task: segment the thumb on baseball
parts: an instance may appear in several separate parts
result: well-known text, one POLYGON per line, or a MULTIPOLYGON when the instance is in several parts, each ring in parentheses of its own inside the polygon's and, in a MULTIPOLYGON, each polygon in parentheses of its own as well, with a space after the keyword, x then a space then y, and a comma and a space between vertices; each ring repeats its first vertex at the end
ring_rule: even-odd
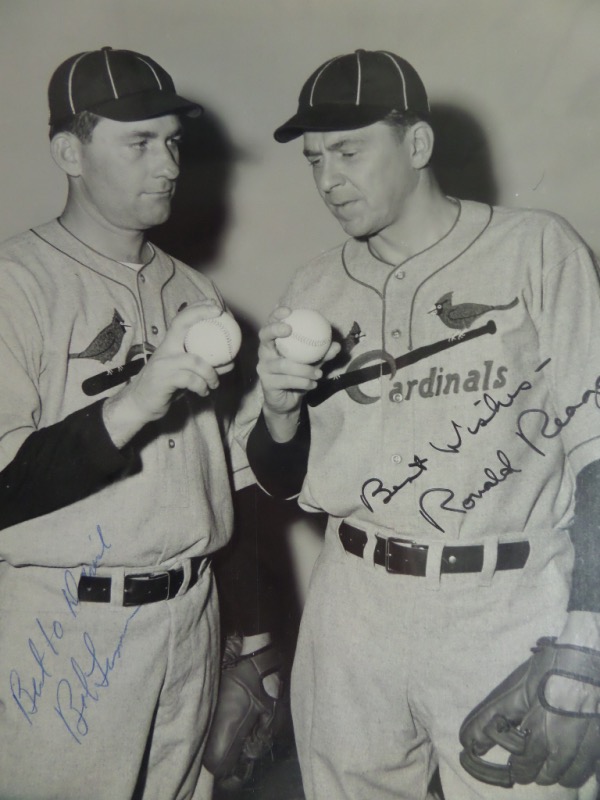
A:
POLYGON ((341 343, 334 341, 332 341, 327 351, 320 362, 325 363, 332 360, 340 353, 341 349, 341 343))
POLYGON ((185 336, 190 327, 201 320, 219 317, 223 312, 223 308, 212 300, 206 300, 188 305, 175 316, 160 347, 161 351, 165 354, 176 354, 181 353, 184 349, 184 342, 185 336))
POLYGON ((290 315, 291 309, 287 307, 281 306, 274 309, 271 313, 266 323, 259 332, 259 338, 261 345, 265 346, 274 353, 276 354, 275 339, 289 336, 292 332, 292 327, 285 322, 285 318, 290 315))

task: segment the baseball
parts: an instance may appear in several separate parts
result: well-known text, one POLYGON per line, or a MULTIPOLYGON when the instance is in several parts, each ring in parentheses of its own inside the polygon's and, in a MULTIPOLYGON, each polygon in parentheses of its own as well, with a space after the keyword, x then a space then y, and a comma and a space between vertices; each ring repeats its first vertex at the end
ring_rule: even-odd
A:
POLYGON ((331 343, 332 333, 330 324, 319 312, 309 309, 295 309, 282 321, 291 326, 293 332, 287 337, 279 337, 275 339, 275 344, 279 354, 294 361, 305 364, 311 364, 317 362, 324 357, 331 343))
POLYGON ((237 354, 241 345, 242 337, 240 327, 234 318, 228 312, 223 312, 217 317, 202 320, 192 325, 188 330, 185 336, 184 343, 185 350, 200 357, 212 365, 220 375, 230 371, 233 367, 233 360, 237 354))

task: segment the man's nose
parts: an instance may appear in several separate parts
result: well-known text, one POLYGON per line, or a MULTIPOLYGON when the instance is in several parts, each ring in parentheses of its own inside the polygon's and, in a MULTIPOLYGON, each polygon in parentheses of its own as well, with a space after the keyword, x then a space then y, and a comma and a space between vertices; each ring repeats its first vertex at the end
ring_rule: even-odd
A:
POLYGON ((322 192, 328 193, 337 186, 341 185, 344 181, 344 177, 335 162, 329 161, 326 160, 319 174, 319 186, 322 192))
POLYGON ((170 180, 175 180, 178 176, 180 171, 178 151, 173 149, 166 144, 161 147, 158 163, 158 174, 170 180))

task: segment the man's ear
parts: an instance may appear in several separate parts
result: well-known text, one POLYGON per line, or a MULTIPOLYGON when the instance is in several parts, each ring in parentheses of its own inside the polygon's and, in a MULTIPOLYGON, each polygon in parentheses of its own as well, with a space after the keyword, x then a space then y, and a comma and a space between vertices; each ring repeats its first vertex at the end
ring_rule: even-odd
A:
POLYGON ((413 125, 410 130, 411 144, 411 158, 415 169, 421 169, 429 165, 433 151, 434 141, 434 133, 430 125, 424 121, 420 121, 413 125))
POLYGON ((79 177, 81 170, 81 150, 82 144, 78 137, 71 133, 67 132, 60 132, 53 137, 50 143, 50 147, 52 156, 57 165, 68 175, 72 177, 79 177))

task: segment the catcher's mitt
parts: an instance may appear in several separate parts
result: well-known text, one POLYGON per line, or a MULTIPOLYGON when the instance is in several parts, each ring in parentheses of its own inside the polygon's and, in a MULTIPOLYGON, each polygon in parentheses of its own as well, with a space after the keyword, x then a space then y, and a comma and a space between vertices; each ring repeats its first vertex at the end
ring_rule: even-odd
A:
POLYGON ((532 656, 497 687, 469 714, 461 726, 460 741, 464 748, 460 755, 461 765, 474 777, 484 782, 509 788, 515 783, 525 784, 535 782, 542 785, 559 784, 565 787, 576 788, 582 786, 594 772, 600 759, 600 652, 582 647, 556 643, 555 639, 543 638, 538 641, 532 656), (511 754, 507 764, 495 764, 480 758, 495 745, 499 745, 511 754))

